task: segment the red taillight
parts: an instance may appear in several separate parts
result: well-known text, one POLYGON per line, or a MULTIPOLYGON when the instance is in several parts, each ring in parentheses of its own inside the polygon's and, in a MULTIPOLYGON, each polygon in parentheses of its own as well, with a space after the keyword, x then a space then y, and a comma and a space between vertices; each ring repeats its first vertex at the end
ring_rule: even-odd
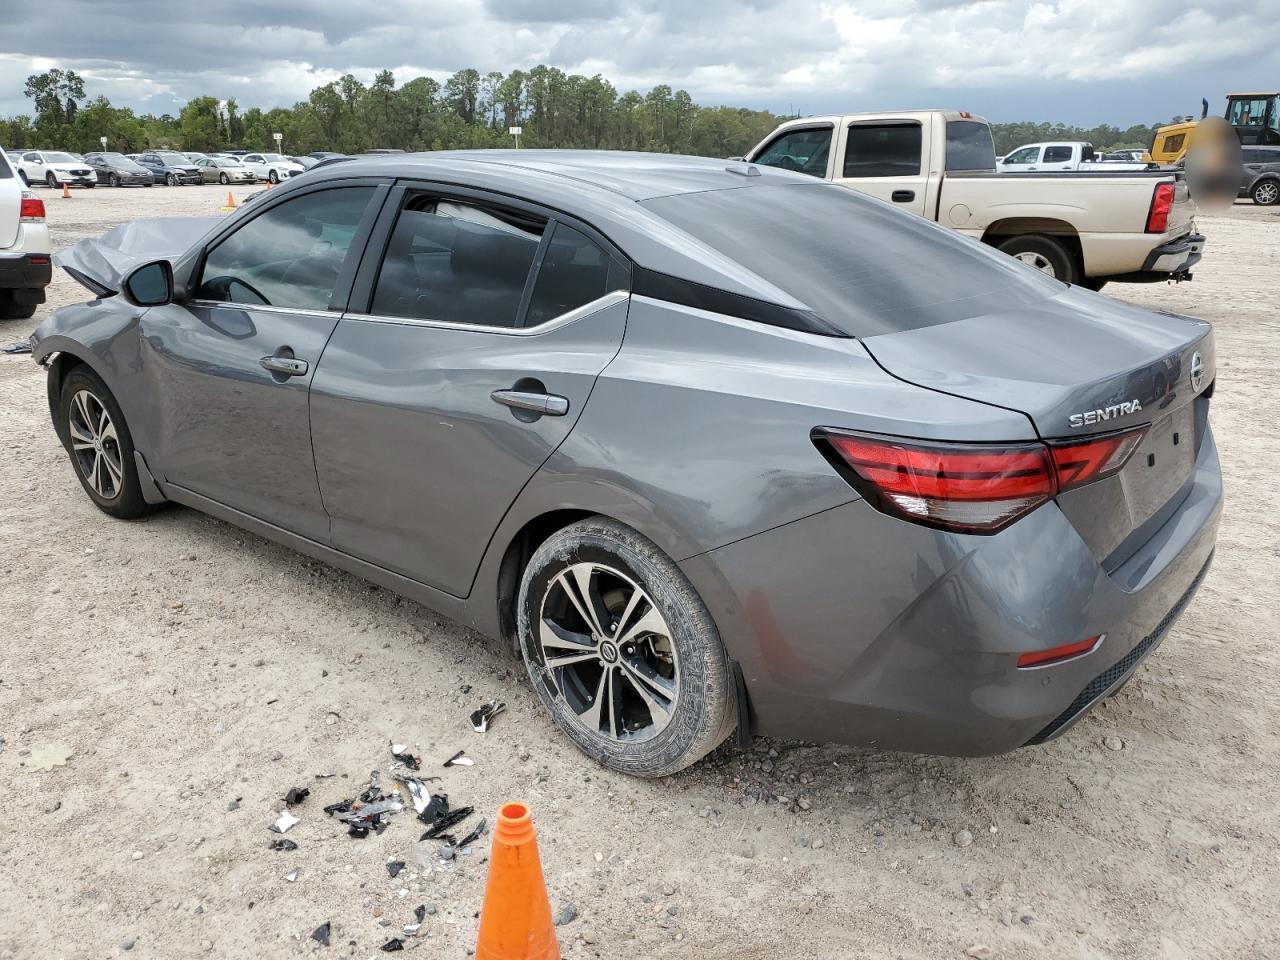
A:
POLYGON ((28 191, 24 191, 20 203, 20 222, 43 222, 45 218, 45 208, 42 200, 34 194, 28 191))
POLYGON ((1146 233, 1162 233, 1166 231, 1168 223, 1168 218, 1173 205, 1175 190, 1174 183, 1165 182, 1156 185, 1153 196, 1146 226, 1146 233))
POLYGON ((985 444, 940 443, 818 429, 813 439, 841 474, 872 503, 889 514, 929 526, 969 533, 994 533, 1062 492, 1112 475, 1121 469, 1146 432, 1146 428, 1068 441, 985 444))
POLYGON ((1090 653, 1104 640, 1102 634, 1079 641, 1062 645, 1044 650, 1032 651, 1021 654, 1017 660, 1017 667, 1022 669, 1053 664, 1057 663, 1090 653))

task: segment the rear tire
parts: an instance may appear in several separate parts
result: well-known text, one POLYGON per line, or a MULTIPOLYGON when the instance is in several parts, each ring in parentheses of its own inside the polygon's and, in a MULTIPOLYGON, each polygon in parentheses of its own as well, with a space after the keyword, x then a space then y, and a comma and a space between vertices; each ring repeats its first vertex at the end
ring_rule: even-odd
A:
POLYGON ((1268 206, 1280 203, 1280 181, 1272 180, 1265 180, 1255 184, 1251 189, 1250 194, 1254 204, 1268 206))
POLYGON ((131 437, 123 415, 115 399, 99 376, 84 364, 74 368, 64 380, 59 397, 57 429, 59 436, 68 452, 77 477, 86 493, 103 512, 120 519, 135 519, 155 509, 142 496, 131 437))
POLYGON ((19 320, 32 318, 37 308, 37 304, 21 304, 17 302, 13 291, 5 290, 0 290, 0 320, 19 320))
POLYGON ((997 248, 1013 257, 1066 283, 1078 283, 1078 273, 1074 258, 1066 246, 1053 237, 1041 235, 1028 234, 1013 237, 1000 243, 997 248))
POLYGON ((658 547, 632 529, 602 517, 591 517, 556 532, 537 549, 523 572, 517 603, 517 626, 522 654, 533 686, 557 725, 589 756, 610 769, 641 777, 663 777, 691 765, 719 745, 736 726, 735 693, 728 660, 711 615, 686 577, 658 547), (574 661, 557 667, 553 661, 567 655, 574 661), (594 629, 584 611, 596 611, 594 629))

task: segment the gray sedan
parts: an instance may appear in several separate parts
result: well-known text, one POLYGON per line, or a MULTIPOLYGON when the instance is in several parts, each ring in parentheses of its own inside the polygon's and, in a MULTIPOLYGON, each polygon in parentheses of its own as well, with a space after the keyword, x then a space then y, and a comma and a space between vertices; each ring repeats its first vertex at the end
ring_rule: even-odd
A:
POLYGON ((210 513, 386 586, 483 632, 521 657, 549 716, 590 756, 615 769, 652 777, 682 769, 737 731, 960 755, 990 754, 1055 738, 1128 679, 1190 601, 1214 553, 1222 480, 1207 413, 1216 375, 1212 331, 1203 321, 1150 313, 1053 280, 997 252, 854 192, 783 171, 712 160, 635 154, 496 151, 360 158, 319 168, 224 218, 133 222, 68 249, 57 260, 98 298, 57 311, 34 335, 34 358, 47 367, 52 420, 87 497, 112 517, 134 518, 169 501, 210 513))

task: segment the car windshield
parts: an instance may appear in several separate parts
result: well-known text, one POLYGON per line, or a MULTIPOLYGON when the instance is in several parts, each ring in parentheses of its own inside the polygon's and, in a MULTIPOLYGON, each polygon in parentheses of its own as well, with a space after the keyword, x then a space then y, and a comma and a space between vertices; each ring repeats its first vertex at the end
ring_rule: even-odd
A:
POLYGON ((175 163, 185 165, 190 162, 187 157, 182 154, 175 152, 158 151, 155 155, 163 161, 167 163, 175 163))
POLYGON ((266 162, 282 162, 285 158, 279 154, 264 154, 263 157, 266 162))
POLYGON ((1035 306, 1066 288, 1060 283, 987 246, 838 185, 795 183, 735 188, 673 195, 643 201, 645 207, 806 305, 826 321, 850 336, 863 337, 905 331, 986 314, 1035 306))
POLYGON ((42 154, 47 163, 73 163, 78 162, 75 157, 67 153, 57 152, 51 152, 42 154))
POLYGON ((217 157, 212 159, 217 166, 224 167, 237 167, 242 165, 238 159, 232 158, 217 157))

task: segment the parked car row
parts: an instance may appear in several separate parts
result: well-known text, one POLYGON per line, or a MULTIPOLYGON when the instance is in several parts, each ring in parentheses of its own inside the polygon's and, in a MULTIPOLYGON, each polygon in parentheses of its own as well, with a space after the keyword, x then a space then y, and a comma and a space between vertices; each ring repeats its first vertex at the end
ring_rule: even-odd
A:
POLYGON ((110 151, 93 152, 83 156, 69 152, 33 150, 22 153, 14 162, 17 176, 25 186, 44 185, 55 190, 63 186, 93 187, 99 184, 115 186, 152 186, 155 182, 171 186, 217 183, 224 185, 264 182, 275 184, 297 177, 321 162, 347 156, 336 152, 320 151, 298 158, 281 154, 234 151, 213 154, 159 150, 128 154, 110 151))

